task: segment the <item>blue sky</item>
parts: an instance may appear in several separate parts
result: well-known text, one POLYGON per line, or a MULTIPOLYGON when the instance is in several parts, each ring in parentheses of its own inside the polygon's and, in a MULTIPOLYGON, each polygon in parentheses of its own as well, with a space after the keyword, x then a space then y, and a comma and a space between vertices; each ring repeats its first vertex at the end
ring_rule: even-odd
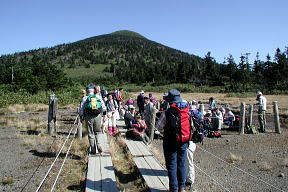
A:
POLYGON ((72 42, 90 37, 109 33, 119 30, 131 30, 141 34, 149 39, 179 50, 203 57, 209 50, 216 60, 220 62, 231 53, 237 62, 242 53, 251 53, 249 60, 253 61, 258 50, 263 60, 268 53, 273 56, 277 47, 283 50, 288 46, 288 33, 287 16, 288 0, 282 0, 183 0, 109 0, 103 1, 95 0, 8 0, 0 2, 0 55, 46 47, 72 42))

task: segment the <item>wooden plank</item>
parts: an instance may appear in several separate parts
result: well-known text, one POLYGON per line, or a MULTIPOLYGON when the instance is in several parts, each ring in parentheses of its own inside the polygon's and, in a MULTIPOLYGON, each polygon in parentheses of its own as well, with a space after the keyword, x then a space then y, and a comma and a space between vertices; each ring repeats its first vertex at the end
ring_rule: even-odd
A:
POLYGON ((139 150, 135 145, 133 141, 134 140, 126 140, 126 143, 128 148, 133 156, 136 156, 141 154, 139 151, 139 150))
POLYGON ((141 155, 146 156, 146 155, 151 156, 152 154, 146 145, 141 141, 135 141, 135 144, 139 150, 139 153, 140 151, 141 155))
POLYGON ((88 158, 88 170, 86 180, 86 191, 89 192, 94 191, 94 174, 95 170, 94 172, 95 168, 95 158, 94 158, 90 156, 88 158))
POLYGON ((100 143, 102 147, 103 152, 101 153, 110 153, 109 145, 108 144, 108 140, 106 134, 99 134, 97 137, 97 139, 99 139, 98 143, 100 143))
POLYGON ((100 156, 101 162, 101 166, 102 184, 102 191, 109 192, 114 192, 118 191, 117 187, 116 180, 114 172, 114 167, 113 169, 112 161, 111 157, 107 156, 106 157, 102 156, 101 158, 100 156))
POLYGON ((94 170, 92 170, 94 173, 94 191, 99 192, 97 191, 102 191, 102 183, 101 168, 101 164, 100 157, 98 156, 93 157, 95 158, 95 166, 94 170))
POLYGON ((155 175, 157 175, 157 176, 162 183, 166 188, 168 191, 169 187, 169 182, 168 173, 167 171, 160 163, 155 157, 151 156, 146 156, 145 158, 144 156, 145 161, 149 164, 152 170, 154 170, 155 175))
POLYGON ((151 191, 167 191, 167 189, 159 179, 153 170, 150 166, 145 160, 143 157, 135 157, 133 158, 139 170, 147 184, 151 191))

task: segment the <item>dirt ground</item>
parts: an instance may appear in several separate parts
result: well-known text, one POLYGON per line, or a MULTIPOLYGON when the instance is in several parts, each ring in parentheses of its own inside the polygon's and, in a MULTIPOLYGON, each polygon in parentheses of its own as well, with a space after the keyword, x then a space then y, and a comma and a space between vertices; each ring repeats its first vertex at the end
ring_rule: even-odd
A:
MULTIPOLYGON (((23 191, 28 192, 36 190, 54 160, 64 141, 71 127, 71 120, 75 120, 75 110, 67 109, 58 109, 57 135, 51 136, 47 135, 47 111, 29 111, 13 114, 9 114, 0 116, 0 160, 1 164, 0 169, 0 191, 23 191)), ((85 155, 87 155, 88 141, 86 137, 81 141, 75 140, 71 148, 71 150, 55 189, 59 191, 83 191, 83 182, 85 181, 87 162, 85 155)), ((63 151, 60 155, 59 158, 44 184, 40 191, 49 191, 54 181, 66 154, 67 149, 72 139, 68 139, 63 151)))
MULTIPOLYGON (((196 168, 196 179, 193 187, 197 192, 206 191, 279 191, 288 191, 288 123, 287 116, 281 116, 281 120, 282 134, 276 134, 274 129, 273 118, 268 112, 268 128, 267 133, 239 135, 238 131, 226 129, 222 131, 222 138, 204 138, 204 144, 197 144, 197 148, 194 156, 194 160, 196 168)), ((47 111, 36 112, 28 111, 21 113, 4 115, 0 116, 0 160, 1 164, 0 169, 0 191, 34 191, 45 174, 51 163, 55 154, 67 133, 69 126, 69 116, 76 110, 72 109, 62 109, 61 114, 62 123, 60 125, 59 135, 56 137, 50 137, 42 133, 46 131, 47 125, 47 111), (53 146, 54 150, 47 150, 48 146, 53 146), (40 134, 32 131, 40 130, 40 134), (53 145, 54 139, 58 146, 53 145)), ((58 191, 83 191, 83 186, 86 170, 86 161, 85 156, 87 143, 77 143, 69 160, 70 167, 66 167, 70 177, 66 177, 63 173, 57 187, 58 191), (84 146, 84 148, 79 149, 79 146, 84 146), (83 153, 77 153, 80 149, 83 153)), ((242 98, 226 97, 225 94, 212 94, 219 104, 223 104, 227 103, 237 108, 242 101, 247 103, 255 104, 255 98, 242 98)), ((277 100, 283 113, 287 113, 288 100, 288 96, 271 96, 267 95, 268 105, 271 105, 273 100, 277 100)), ((185 93, 181 96, 188 101, 194 99, 198 101, 207 102, 211 94, 201 93, 185 93)), ((162 164, 164 164, 162 145, 162 140, 155 140, 150 147, 162 164)), ((162 97, 162 93, 153 93, 158 99, 162 97)), ((258 120, 254 120, 256 127, 258 120)), ((135 98, 139 93, 134 93, 135 98)))

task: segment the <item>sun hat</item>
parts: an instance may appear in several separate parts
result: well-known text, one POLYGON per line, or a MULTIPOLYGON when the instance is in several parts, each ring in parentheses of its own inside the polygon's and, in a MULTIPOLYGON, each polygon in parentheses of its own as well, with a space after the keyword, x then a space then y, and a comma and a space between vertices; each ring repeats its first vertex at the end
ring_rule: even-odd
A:
POLYGON ((170 89, 168 92, 168 94, 166 98, 166 100, 170 103, 178 103, 182 101, 182 98, 180 96, 180 92, 178 90, 174 89, 170 89))
POLYGON ((142 91, 139 93, 144 94, 144 90, 140 90, 142 91))
POLYGON ((262 93, 263 92, 259 91, 257 92, 257 96, 262 95, 262 93))
POLYGON ((128 108, 131 109, 135 109, 135 106, 131 105, 129 105, 128 108))

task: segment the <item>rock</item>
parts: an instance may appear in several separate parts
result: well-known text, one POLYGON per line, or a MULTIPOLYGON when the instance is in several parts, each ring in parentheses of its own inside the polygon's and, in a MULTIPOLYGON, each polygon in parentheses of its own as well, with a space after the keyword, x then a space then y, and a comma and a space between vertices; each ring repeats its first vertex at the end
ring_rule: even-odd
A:
POLYGON ((256 163, 256 160, 253 160, 252 163, 256 163))
POLYGON ((229 139, 226 139, 226 142, 230 142, 229 139))
POLYGON ((284 173, 281 173, 277 176, 280 177, 284 177, 285 176, 284 173))

